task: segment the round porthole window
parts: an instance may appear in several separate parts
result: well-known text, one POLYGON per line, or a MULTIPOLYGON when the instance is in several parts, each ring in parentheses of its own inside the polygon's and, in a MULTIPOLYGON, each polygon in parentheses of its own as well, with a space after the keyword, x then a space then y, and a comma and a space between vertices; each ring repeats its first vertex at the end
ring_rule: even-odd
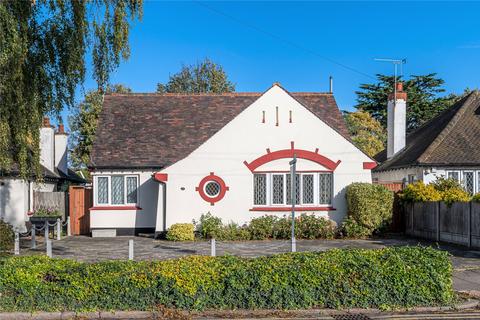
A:
POLYGON ((221 190, 221 186, 215 181, 210 181, 205 184, 205 192, 208 196, 213 197, 217 196, 220 192, 221 190))
POLYGON ((224 197, 226 192, 230 189, 225 183, 223 179, 216 175, 212 172, 209 176, 204 177, 200 182, 196 190, 200 194, 201 198, 212 205, 219 201, 224 197))

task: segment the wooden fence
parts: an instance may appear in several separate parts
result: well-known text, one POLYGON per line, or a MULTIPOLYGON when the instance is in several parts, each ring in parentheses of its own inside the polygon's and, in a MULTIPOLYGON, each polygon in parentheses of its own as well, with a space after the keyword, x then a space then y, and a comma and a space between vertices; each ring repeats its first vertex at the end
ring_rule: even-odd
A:
POLYGON ((65 214, 67 212, 66 203, 67 203, 66 198, 66 193, 62 192, 41 192, 33 191, 33 211, 43 208, 49 208, 58 210, 62 215, 62 220, 64 221, 66 217, 65 214))
POLYGON ((411 204, 405 204, 405 228, 406 234, 431 240, 440 241, 473 247, 480 248, 480 203, 474 202, 456 202, 448 205, 443 202, 418 202, 411 204))

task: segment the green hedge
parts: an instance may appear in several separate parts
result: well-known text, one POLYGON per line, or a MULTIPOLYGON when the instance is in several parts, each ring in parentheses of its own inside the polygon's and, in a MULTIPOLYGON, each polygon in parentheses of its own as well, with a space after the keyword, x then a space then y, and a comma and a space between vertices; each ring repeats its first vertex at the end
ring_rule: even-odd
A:
POLYGON ((430 248, 412 247, 396 247, 376 250, 358 249, 336 249, 325 252, 309 253, 293 253, 257 258, 191 256, 173 260, 141 262, 127 261, 114 261, 95 263, 81 263, 70 260, 50 259, 44 256, 13 257, 0 260, 0 311, 43 311, 134 310, 149 310, 158 305, 198 311, 205 308, 224 309, 251 309, 262 308, 289 309, 319 307, 336 308, 361 307, 391 308, 424 305, 444 305, 452 302, 454 295, 452 288, 452 267, 447 253, 430 248))
POLYGON ((392 217, 394 196, 392 191, 387 190, 384 186, 367 183, 353 183, 347 186, 346 192, 348 217, 352 219, 361 227, 366 228, 370 233, 386 224, 390 222, 392 217))
MULTIPOLYGON (((219 240, 256 240, 279 239, 290 239, 291 235, 291 217, 286 215, 282 217, 271 215, 267 215, 254 218, 247 224, 240 226, 234 223, 224 225, 221 218, 213 216, 210 213, 202 214, 198 223, 196 224, 197 230, 201 237, 206 239, 215 238, 219 240)), ((313 214, 307 214, 303 213, 296 216, 295 229, 295 236, 299 239, 330 239, 334 238, 336 231, 336 226, 334 222, 323 217, 318 217, 313 214)))

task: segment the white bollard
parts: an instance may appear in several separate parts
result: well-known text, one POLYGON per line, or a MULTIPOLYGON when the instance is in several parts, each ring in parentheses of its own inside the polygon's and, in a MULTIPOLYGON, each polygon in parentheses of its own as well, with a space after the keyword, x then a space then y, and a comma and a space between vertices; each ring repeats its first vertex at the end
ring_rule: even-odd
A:
POLYGON ((129 255, 128 259, 131 260, 135 259, 134 258, 134 249, 133 245, 134 245, 133 239, 130 239, 129 242, 129 255))
POLYGON ((215 238, 212 238, 211 241, 211 256, 214 257, 216 256, 216 242, 215 238))
POLYGON ((57 230, 57 240, 61 240, 61 221, 58 217, 56 226, 57 230))
POLYGON ((36 232, 35 225, 32 225, 31 230, 31 248, 34 249, 36 248, 36 232))
POLYGON ((52 256, 52 241, 49 239, 47 239, 46 246, 46 253, 49 258, 52 258, 53 254, 52 256))
POLYGON ((45 229, 45 233, 44 238, 45 236, 45 240, 46 242, 49 237, 49 228, 48 223, 49 222, 45 221, 45 226, 44 224, 45 229))
POLYGON ((70 221, 70 217, 67 217, 67 236, 71 237, 69 236, 71 236, 70 221))
POLYGON ((291 239, 291 252, 296 252, 296 241, 295 237, 291 239))
POLYGON ((15 232, 15 236, 14 249, 14 253, 15 255, 19 255, 20 253, 20 236, 18 232, 15 232))

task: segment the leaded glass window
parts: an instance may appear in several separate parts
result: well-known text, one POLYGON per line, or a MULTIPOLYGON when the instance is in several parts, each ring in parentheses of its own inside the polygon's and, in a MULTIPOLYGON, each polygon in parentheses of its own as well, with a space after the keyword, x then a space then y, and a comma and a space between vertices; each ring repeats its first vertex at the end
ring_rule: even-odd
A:
POLYGON ((267 180, 266 182, 267 175, 265 174, 254 174, 254 204, 257 205, 266 205, 267 203, 267 194, 266 190, 267 186, 267 180))
POLYGON ((454 180, 459 182, 460 180, 460 176, 458 171, 451 171, 447 172, 447 178, 451 179, 455 179, 454 180))
POLYGON ((312 174, 303 174, 302 177, 302 203, 305 204, 313 204, 314 202, 314 175, 312 174))
MULTIPOLYGON (((295 185, 295 204, 300 204, 300 175, 298 174, 296 174, 295 185)), ((285 176, 287 177, 286 182, 286 190, 287 204, 291 205, 291 176, 292 175, 288 174, 285 176)))
POLYGON ((464 188, 469 194, 473 195, 474 191, 474 172, 472 171, 464 171, 463 174, 463 184, 464 188))
POLYGON ((127 199, 127 203, 132 204, 132 203, 135 204, 137 203, 137 177, 127 177, 126 180, 127 199))
POLYGON ((112 176, 111 178, 112 198, 112 204, 124 204, 124 176, 112 176))
POLYGON ((320 173, 319 176, 319 204, 331 204, 332 200, 333 186, 333 177, 331 173, 320 173))
POLYGON ((108 192, 109 194, 108 185, 108 177, 98 177, 97 180, 97 203, 100 204, 108 204, 108 192))
POLYGON ((273 175, 272 176, 272 203, 275 204, 284 204, 284 175, 279 175, 275 174, 273 175))

